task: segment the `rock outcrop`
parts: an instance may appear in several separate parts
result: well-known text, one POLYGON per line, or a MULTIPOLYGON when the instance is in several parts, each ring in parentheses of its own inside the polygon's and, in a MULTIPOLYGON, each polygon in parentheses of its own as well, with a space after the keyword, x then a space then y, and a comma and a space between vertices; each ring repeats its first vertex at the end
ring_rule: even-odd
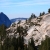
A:
MULTIPOLYGON (((50 37, 50 13, 49 13, 47 14, 46 14, 40 17, 33 19, 32 19, 30 23, 28 22, 26 23, 25 21, 20 23, 19 25, 25 28, 26 26, 27 28, 27 34, 28 35, 24 36, 25 42, 25 44, 28 44, 28 40, 29 42, 32 37, 33 37, 35 45, 36 46, 41 45, 41 41, 45 40, 46 36, 46 35, 50 37), (31 24, 32 21, 32 26, 31 24), (22 23, 23 23, 23 24, 22 25, 22 23)), ((17 23, 14 28, 12 25, 11 27, 7 29, 7 31, 10 30, 14 30, 14 32, 15 32, 17 28, 17 23)))

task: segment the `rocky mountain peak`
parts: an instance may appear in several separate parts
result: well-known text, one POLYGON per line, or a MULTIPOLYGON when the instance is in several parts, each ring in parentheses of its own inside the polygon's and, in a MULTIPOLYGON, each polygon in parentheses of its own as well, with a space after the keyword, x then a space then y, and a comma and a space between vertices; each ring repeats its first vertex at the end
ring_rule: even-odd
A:
POLYGON ((5 15, 2 11, 0 14, 0 25, 4 24, 7 28, 8 27, 11 25, 11 21, 10 20, 7 16, 8 15, 5 15))

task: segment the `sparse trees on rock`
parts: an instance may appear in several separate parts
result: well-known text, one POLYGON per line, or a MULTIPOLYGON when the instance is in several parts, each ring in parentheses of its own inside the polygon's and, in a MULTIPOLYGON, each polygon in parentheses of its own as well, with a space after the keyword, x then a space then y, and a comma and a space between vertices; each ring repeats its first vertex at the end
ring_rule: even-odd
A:
POLYGON ((41 14, 44 15, 46 13, 44 12, 41 14))
POLYGON ((31 21, 31 19, 36 18, 36 15, 32 13, 30 19, 29 17, 29 21, 31 21))
POLYGON ((42 14, 41 12, 39 16, 45 15, 45 12, 42 12, 42 14))
POLYGON ((50 13, 50 7, 48 10, 48 13, 50 13))
POLYGON ((34 18, 36 18, 35 14, 32 13, 31 15, 31 19, 34 18))
POLYGON ((39 16, 42 16, 42 14, 41 12, 39 16))

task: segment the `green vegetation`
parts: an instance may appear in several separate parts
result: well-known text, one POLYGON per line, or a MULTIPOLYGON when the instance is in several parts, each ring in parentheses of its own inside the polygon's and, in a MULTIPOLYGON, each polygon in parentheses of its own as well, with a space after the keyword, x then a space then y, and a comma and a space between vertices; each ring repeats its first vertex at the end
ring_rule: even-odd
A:
POLYGON ((50 13, 50 7, 48 10, 48 13, 50 13))
POLYGON ((1 25, 0 28, 0 40, 3 40, 6 36, 6 29, 5 31, 6 27, 3 25, 1 25))
POLYGON ((41 12, 39 16, 42 17, 40 16, 45 15, 45 12, 42 12, 42 14, 41 12))
MULTIPOLYGON (((7 36, 5 35, 7 35, 6 28, 4 25, 1 25, 0 28, 0 50, 50 50, 50 39, 47 35, 45 40, 41 42, 41 45, 36 47, 34 41, 33 37, 32 39, 31 37, 31 42, 29 41, 28 45, 24 43, 24 36, 28 35, 27 34, 27 28, 28 27, 24 28, 20 26, 17 26, 16 33, 19 33, 19 37, 17 39, 15 36, 12 38, 11 38, 7 36)), ((30 18, 29 19, 30 26, 35 25, 36 27, 36 25, 40 26, 40 24, 35 23, 31 22, 31 19, 36 18, 36 15, 32 13, 30 18)), ((45 14, 45 12, 42 13, 41 12, 39 16, 41 16, 45 14)), ((41 18, 37 18, 39 22, 40 22, 42 18, 40 17, 41 18), (40 20, 39 21, 39 19, 40 19, 40 20)), ((15 23, 11 26, 15 27, 16 24, 15 23)), ((26 18, 26 23, 28 23, 28 20, 26 18)), ((21 20, 20 22, 19 20, 18 24, 20 25, 21 20)), ((49 14, 50 13, 50 9, 48 9, 49 14)), ((37 31, 37 29, 33 30, 36 31, 37 31)), ((38 40, 35 41, 38 42, 38 40)))
POLYGON ((40 43, 43 43, 39 46, 39 50, 50 50, 50 39, 47 35, 45 40, 40 43))
POLYGON ((31 22, 31 19, 36 18, 36 15, 32 13, 29 19, 29 22, 31 22))

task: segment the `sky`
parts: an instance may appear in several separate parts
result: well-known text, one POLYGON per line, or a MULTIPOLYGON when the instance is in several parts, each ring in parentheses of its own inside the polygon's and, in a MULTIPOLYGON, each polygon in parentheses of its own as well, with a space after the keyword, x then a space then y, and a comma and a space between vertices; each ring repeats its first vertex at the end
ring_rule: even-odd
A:
POLYGON ((38 16, 40 13, 40 12, 44 12, 43 11, 47 13, 49 8, 50 8, 50 0, 0 0, 0 12, 2 12, 8 16, 10 20, 11 19, 20 17, 21 19, 21 17, 25 18, 29 18, 31 15, 33 13, 38 16))

